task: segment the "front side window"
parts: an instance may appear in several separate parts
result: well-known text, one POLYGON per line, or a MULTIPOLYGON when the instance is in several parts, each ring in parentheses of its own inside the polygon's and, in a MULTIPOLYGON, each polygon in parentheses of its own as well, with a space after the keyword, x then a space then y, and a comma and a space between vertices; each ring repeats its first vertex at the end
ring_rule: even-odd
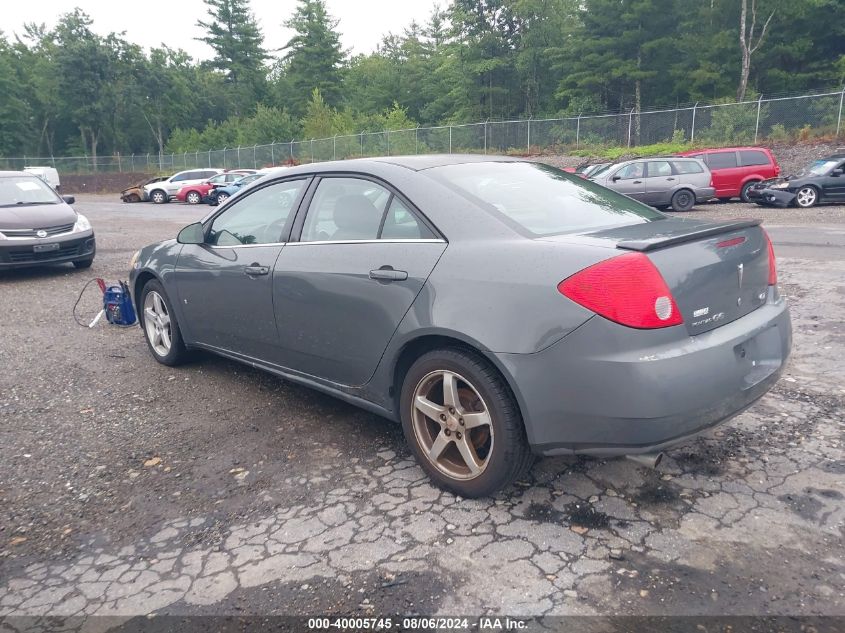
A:
POLYGON ((717 152, 708 154, 707 161, 710 169, 718 169, 733 168, 737 167, 736 152, 731 151, 729 152, 717 152))
POLYGON ((672 167, 668 161, 650 161, 648 164, 648 177, 664 177, 672 175, 672 167))
POLYGON ((649 207, 592 182, 544 164, 529 162, 476 162, 431 168, 421 172, 435 179, 521 233, 533 236, 541 236, 589 230, 601 227, 626 225, 664 219, 663 215, 649 207))
POLYGON ((638 162, 629 165, 616 172, 615 177, 622 180, 641 178, 644 176, 644 163, 638 162))
POLYGON ((307 181, 302 179, 269 185, 239 199, 235 199, 227 209, 213 220, 208 243, 218 246, 234 246, 279 243, 282 232, 307 181))

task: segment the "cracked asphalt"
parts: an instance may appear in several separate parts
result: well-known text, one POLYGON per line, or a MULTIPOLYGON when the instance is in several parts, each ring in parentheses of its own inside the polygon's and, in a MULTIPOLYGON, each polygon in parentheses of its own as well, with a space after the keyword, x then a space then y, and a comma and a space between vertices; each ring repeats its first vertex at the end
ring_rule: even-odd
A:
MULTIPOLYGON (((794 329, 793 355, 781 383, 749 410, 707 434, 670 450, 656 472, 621 459, 559 458, 539 460, 526 479, 488 500, 465 500, 433 488, 410 457, 398 426, 334 399, 212 355, 175 370, 152 361, 138 328, 79 327, 70 316, 73 303, 89 277, 126 278, 129 257, 138 246, 167 237, 206 212, 208 207, 125 205, 108 196, 78 196, 77 209, 89 216, 97 232, 99 253, 90 272, 62 267, 0 274, 0 616, 40 616, 178 614, 292 614, 725 615, 845 615, 845 462, 842 455, 845 406, 845 207, 823 207, 818 213, 764 210, 748 205, 711 205, 692 212, 711 217, 764 216, 778 252, 781 285, 790 302, 794 329)), ((98 311, 98 293, 93 287, 83 297, 79 313, 88 320, 98 311)))

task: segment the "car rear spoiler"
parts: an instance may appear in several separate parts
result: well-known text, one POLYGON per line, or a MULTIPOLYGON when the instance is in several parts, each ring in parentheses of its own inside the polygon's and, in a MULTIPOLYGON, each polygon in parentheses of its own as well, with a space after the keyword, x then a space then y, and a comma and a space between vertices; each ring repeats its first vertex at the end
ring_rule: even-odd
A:
POLYGON ((703 238, 761 225, 762 219, 748 219, 719 222, 705 228, 701 228, 684 233, 665 236, 657 236, 644 239, 622 240, 616 244, 616 248, 644 252, 667 247, 686 242, 695 241, 703 238))

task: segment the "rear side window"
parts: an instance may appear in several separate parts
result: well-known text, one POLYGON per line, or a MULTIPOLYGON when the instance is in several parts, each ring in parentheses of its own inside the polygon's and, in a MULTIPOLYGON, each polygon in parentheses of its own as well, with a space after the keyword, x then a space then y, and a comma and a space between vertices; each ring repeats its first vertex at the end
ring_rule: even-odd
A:
POLYGON ((673 161, 674 169, 680 174, 684 174, 703 173, 703 168, 701 164, 696 161, 673 161))
POLYGON ((441 166, 420 172, 433 178, 512 227, 517 232, 531 236, 544 236, 608 226, 631 224, 663 219, 663 215, 647 206, 592 182, 544 164, 529 162, 480 162, 441 166))
POLYGON ((736 152, 733 151, 729 152, 720 152, 712 153, 707 155, 707 163, 711 169, 716 169, 733 168, 737 167, 736 152))
POLYGON ((740 150, 740 158, 742 166, 770 165, 770 161, 768 157, 764 152, 757 150, 740 150))
POLYGON ((436 237, 428 228, 419 221, 411 210, 400 200, 394 196, 388 208, 383 224, 380 239, 435 239, 436 237))
POLYGON ((672 175, 672 167, 668 161, 650 161, 648 164, 648 177, 666 177, 672 175))

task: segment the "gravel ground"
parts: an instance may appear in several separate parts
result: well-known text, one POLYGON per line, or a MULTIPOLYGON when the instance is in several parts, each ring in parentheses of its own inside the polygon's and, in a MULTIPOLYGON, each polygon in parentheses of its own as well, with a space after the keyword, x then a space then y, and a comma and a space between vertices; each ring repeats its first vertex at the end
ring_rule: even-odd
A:
MULTIPOLYGON (((490 500, 464 500, 432 488, 407 453, 399 427, 339 401, 223 359, 207 356, 175 370, 152 361, 138 328, 78 327, 70 308, 89 277, 125 278, 129 256, 141 245, 173 235, 208 209, 181 205, 122 205, 112 197, 79 196, 76 207, 91 218, 98 236, 99 254, 90 272, 65 267, 0 274, 0 615, 279 614, 493 613, 595 615, 845 615, 843 412, 845 408, 845 287, 845 208, 770 210, 747 205, 706 205, 688 214, 695 217, 765 216, 780 257, 781 284, 790 301, 795 331, 793 356, 782 381, 751 409, 711 433, 670 450, 657 473, 623 460, 560 458, 540 460, 526 479, 490 500)), ((99 309, 93 288, 80 305, 88 319, 99 309)))

